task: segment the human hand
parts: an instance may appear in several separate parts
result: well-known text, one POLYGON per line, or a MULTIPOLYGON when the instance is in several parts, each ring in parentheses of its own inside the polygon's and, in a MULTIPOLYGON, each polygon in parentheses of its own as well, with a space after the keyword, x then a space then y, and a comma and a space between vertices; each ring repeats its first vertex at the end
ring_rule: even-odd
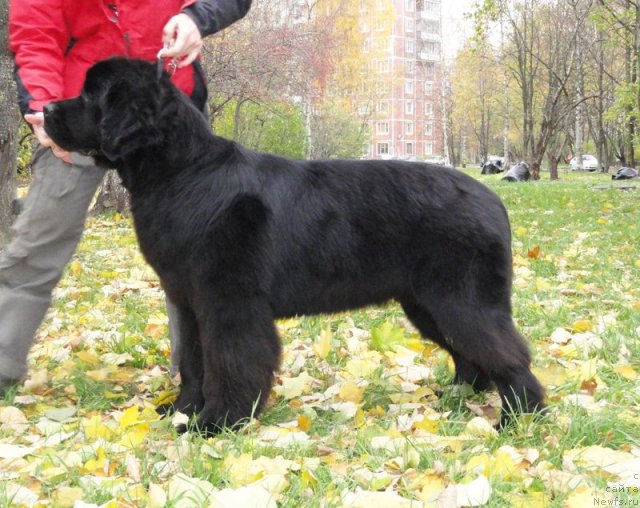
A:
POLYGON ((177 61, 177 67, 184 67, 192 63, 198 56, 203 43, 201 35, 194 21, 187 14, 181 13, 169 19, 163 30, 162 42, 164 46, 158 55, 159 58, 175 58, 177 61))
POLYGON ((71 163, 71 156, 70 152, 64 150, 57 146, 51 138, 49 137, 44 128, 44 114, 41 112, 31 113, 24 116, 25 121, 30 124, 37 139, 42 146, 51 148, 54 155, 60 159, 68 163, 71 163))

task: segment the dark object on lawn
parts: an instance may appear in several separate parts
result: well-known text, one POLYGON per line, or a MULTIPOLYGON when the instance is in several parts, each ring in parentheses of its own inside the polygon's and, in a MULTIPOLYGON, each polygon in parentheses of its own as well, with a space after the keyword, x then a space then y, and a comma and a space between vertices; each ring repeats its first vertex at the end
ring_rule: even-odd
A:
POLYGON ((481 173, 482 175, 497 174, 503 172, 503 169, 500 161, 496 161, 492 162, 485 162, 482 167, 481 173))
POLYGON ((525 182, 530 180, 531 176, 529 165, 525 162, 522 161, 512 167, 505 175, 502 179, 503 181, 518 182, 525 182))
POLYGON ((616 174, 611 176, 613 180, 624 180, 638 178, 639 174, 638 170, 628 167, 622 167, 618 169, 616 174))
POLYGON ((503 402, 502 424, 509 422, 509 412, 529 412, 543 408, 543 389, 530 370, 530 353, 511 316, 512 255, 509 221, 500 199, 491 191, 468 175, 439 166, 401 161, 297 161, 252 151, 212 134, 205 118, 164 75, 158 80, 155 65, 141 61, 116 58, 99 63, 89 70, 81 97, 50 104, 45 109, 45 130, 62 149, 91 153, 101 165, 116 167, 130 193, 133 218, 141 249, 181 314, 181 392, 173 407, 158 408, 199 415, 197 428, 214 433, 225 425, 232 426, 261 411, 270 393, 281 350, 274 319, 288 316, 340 311, 397 299, 420 332, 451 353, 456 365, 456 378, 482 390, 495 383, 503 402))

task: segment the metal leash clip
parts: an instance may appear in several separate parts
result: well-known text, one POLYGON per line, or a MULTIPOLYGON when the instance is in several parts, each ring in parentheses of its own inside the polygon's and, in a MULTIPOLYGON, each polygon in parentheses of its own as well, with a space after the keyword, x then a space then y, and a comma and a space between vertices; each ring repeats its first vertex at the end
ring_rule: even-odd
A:
MULTIPOLYGON (((158 52, 156 59, 157 61, 157 79, 160 80, 165 69, 165 63, 166 59, 161 56, 161 54, 164 48, 158 52)), ((175 74, 177 67, 177 58, 172 58, 168 64, 168 72, 171 78, 175 74)))

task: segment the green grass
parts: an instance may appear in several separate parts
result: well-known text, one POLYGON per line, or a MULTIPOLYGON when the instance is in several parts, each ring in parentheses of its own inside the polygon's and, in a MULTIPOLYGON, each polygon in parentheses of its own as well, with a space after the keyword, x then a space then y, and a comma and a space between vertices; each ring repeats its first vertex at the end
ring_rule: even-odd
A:
MULTIPOLYGON (((303 371, 314 379, 299 396, 272 396, 266 411, 243 431, 208 439, 196 435, 178 436, 168 421, 153 418, 152 400, 176 392, 167 370, 169 354, 163 296, 156 279, 139 254, 129 220, 118 215, 90 219, 87 232, 59 288, 31 358, 30 373, 41 373, 39 381, 12 389, 0 403, 0 507, 19 506, 14 494, 19 486, 53 506, 72 506, 74 498, 103 507, 156 505, 158 489, 166 496, 179 473, 240 497, 240 487, 254 485, 276 470, 277 486, 267 483, 279 506, 340 507, 348 492, 388 490, 427 506, 446 486, 459 488, 481 474, 469 465, 482 462, 492 490, 486 506, 580 506, 580 494, 604 499, 608 481, 627 484, 616 474, 574 457, 574 451, 601 445, 619 462, 640 455, 640 371, 640 228, 638 224, 640 189, 618 190, 606 174, 562 173, 558 182, 503 183, 498 176, 480 177, 478 169, 466 170, 495 190, 505 203, 512 224, 515 277, 513 302, 516 324, 530 342, 536 371, 546 385, 550 412, 539 418, 521 417, 517 424, 494 437, 466 436, 467 426, 481 407, 491 422, 496 409, 496 394, 473 394, 468 387, 448 386, 453 374, 446 353, 430 347, 423 351, 397 304, 328 316, 311 316, 285 322, 279 326, 285 349, 281 377, 294 379, 303 371), (415 365, 431 369, 428 377, 416 381, 420 396, 404 391, 397 364, 408 350, 416 353, 415 365), (75 408, 75 414, 53 426, 46 414, 59 408, 75 408), (8 423, 7 408, 15 408, 27 419, 24 428, 8 423), (382 438, 406 439, 402 450, 373 446, 382 438), (324 359, 314 347, 329 330, 332 348, 324 359), (7 458, 7 445, 33 446, 24 457, 7 458), (273 433, 286 437, 298 433, 306 440, 280 447, 273 433), (140 413, 133 423, 123 423, 122 412, 136 406, 140 413), (44 441, 52 430, 71 435, 59 443, 44 441), (570 488, 548 478, 580 481, 582 486, 570 488), (94 482, 105 477, 120 482, 119 488, 94 482), (568 333, 566 341, 551 340, 560 328, 568 333), (352 401, 354 413, 332 407, 352 401), (579 394, 584 404, 572 406, 568 399, 579 394), (277 461, 290 461, 293 466, 280 472, 277 461), (408 419, 428 415, 422 426, 408 419), (528 459, 503 459, 508 452, 528 459), (428 435, 430 445, 419 444, 428 435), (131 446, 117 444, 127 438, 131 446)), ((163 506, 188 506, 169 498, 163 506)))

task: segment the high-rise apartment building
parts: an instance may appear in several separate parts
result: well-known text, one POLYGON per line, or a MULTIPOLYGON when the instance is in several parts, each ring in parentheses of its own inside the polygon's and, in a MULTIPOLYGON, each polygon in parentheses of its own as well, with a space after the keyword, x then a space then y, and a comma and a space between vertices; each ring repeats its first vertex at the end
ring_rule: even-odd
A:
POLYGON ((365 147, 365 158, 380 158, 421 159, 444 154, 441 105, 442 76, 441 69, 441 0, 376 0, 373 10, 370 1, 364 1, 360 10, 360 24, 365 41, 365 54, 370 54, 367 71, 372 79, 359 99, 359 112, 370 125, 370 141, 365 147))

